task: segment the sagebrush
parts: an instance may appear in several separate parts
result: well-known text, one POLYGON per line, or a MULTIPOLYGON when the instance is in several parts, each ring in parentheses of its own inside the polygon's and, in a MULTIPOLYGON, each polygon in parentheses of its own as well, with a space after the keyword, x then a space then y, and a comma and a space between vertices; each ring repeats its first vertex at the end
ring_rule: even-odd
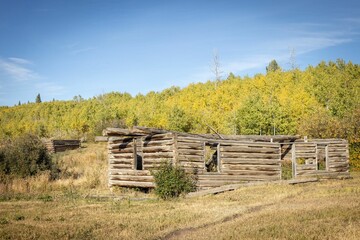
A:
POLYGON ((185 194, 189 192, 194 191, 196 188, 194 175, 187 174, 184 169, 179 166, 176 166, 169 162, 163 162, 160 166, 156 171, 152 171, 152 175, 154 176, 155 188, 155 194, 162 199, 167 199, 176 198, 180 196, 181 194, 185 194))

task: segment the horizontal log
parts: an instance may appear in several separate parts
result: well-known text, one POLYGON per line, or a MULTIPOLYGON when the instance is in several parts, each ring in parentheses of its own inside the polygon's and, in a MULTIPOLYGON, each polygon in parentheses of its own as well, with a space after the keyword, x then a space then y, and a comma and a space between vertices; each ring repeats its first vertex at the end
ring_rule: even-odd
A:
POLYGON ((109 169, 109 174, 118 175, 124 175, 141 176, 149 176, 151 175, 150 171, 146 170, 137 170, 121 169, 109 169))
POLYGON ((328 158, 328 161, 326 162, 331 163, 336 163, 334 164, 339 163, 345 163, 345 162, 349 163, 349 157, 336 157, 332 158, 328 158))
POLYGON ((281 179, 277 176, 266 176, 262 177, 258 176, 237 176, 240 177, 236 180, 226 180, 222 181, 210 180, 203 180, 197 181, 196 185, 201 188, 204 187, 214 187, 221 186, 229 184, 237 183, 241 183, 244 181, 272 181, 279 180, 281 179))
POLYGON ((109 164, 134 164, 134 159, 109 159, 109 164))
POLYGON ((115 163, 117 164, 113 163, 115 164, 109 164, 109 169, 131 169, 133 168, 133 164, 119 164, 115 163))
POLYGON ((134 144, 133 142, 119 142, 121 143, 108 144, 108 149, 118 149, 133 148, 134 144))
POLYGON ((178 154, 181 155, 192 155, 203 156, 204 154, 204 150, 199 150, 187 149, 183 150, 185 149, 178 149, 178 154))
POLYGON ((255 165, 276 165, 280 164, 280 160, 266 159, 252 159, 234 158, 221 158, 221 160, 223 164, 230 163, 255 165))
POLYGON ((334 172, 322 170, 323 171, 305 171, 297 173, 297 175, 302 175, 319 176, 336 176, 347 175, 350 173, 346 172, 334 172))
POLYGON ((150 141, 156 139, 173 139, 174 135, 173 133, 166 133, 162 134, 149 135, 142 137, 143 141, 150 141))
POLYGON ((112 186, 116 186, 133 187, 138 187, 151 188, 155 187, 155 184, 152 182, 147 182, 129 181, 125 181, 113 180, 109 180, 109 185, 112 186))
POLYGON ((275 171, 264 171, 246 170, 234 170, 222 169, 221 172, 225 174, 238 175, 258 176, 269 176, 280 175, 280 170, 279 172, 275 171))
POLYGON ((145 158, 144 160, 143 158, 143 163, 146 164, 160 164, 166 162, 172 162, 173 159, 171 158, 152 158, 154 159, 145 158))
POLYGON ((296 167, 297 171, 306 170, 316 170, 317 166, 316 164, 306 164, 298 165, 297 163, 296 167))
POLYGON ((134 154, 132 153, 110 153, 110 158, 133 158, 134 156, 134 154))
POLYGON ((111 153, 115 154, 124 153, 132 153, 134 152, 134 148, 132 147, 130 148, 115 149, 111 149, 110 152, 111 153))
POLYGON ((145 182, 152 182, 154 180, 153 177, 154 176, 141 176, 123 175, 110 175, 109 178, 111 180, 128 181, 145 182))
POLYGON ((173 152, 163 152, 149 153, 145 153, 144 151, 143 156, 144 160, 146 158, 172 158, 174 154, 173 152))
POLYGON ((251 153, 261 153, 278 154, 280 149, 276 148, 256 147, 235 146, 223 146, 219 148, 221 152, 232 152, 251 153))
POLYGON ((192 168, 194 167, 199 168, 205 168, 205 165, 200 163, 193 162, 189 163, 191 162, 179 162, 179 165, 183 167, 192 168))
POLYGON ((279 143, 270 143, 262 142, 245 142, 227 141, 223 141, 219 144, 221 144, 221 146, 234 147, 238 146, 239 147, 255 147, 253 148, 263 147, 277 149, 281 148, 279 143))
POLYGON ((142 149, 144 153, 161 152, 166 152, 173 151, 173 147, 171 146, 144 146, 142 149))
POLYGON ((234 158, 251 159, 280 159, 280 154, 272 154, 252 153, 244 153, 226 152, 220 152, 220 157, 223 158, 234 158))
POLYGON ((202 144, 207 141, 203 139, 196 139, 180 138, 179 136, 177 140, 178 144, 192 144, 190 143, 195 144, 202 144))
POLYGON ((203 143, 184 143, 178 142, 177 144, 177 148, 180 149, 193 149, 200 150, 204 149, 204 147, 203 143))
POLYGON ((178 156, 178 160, 183 161, 204 161, 204 156, 194 155, 189 155, 179 154, 178 156))
POLYGON ((120 137, 108 137, 108 143, 110 144, 122 142, 132 142, 135 137, 129 137, 124 136, 120 137))
POLYGON ((341 152, 331 153, 329 151, 328 156, 329 158, 334 157, 348 157, 348 153, 344 152, 341 152))
POLYGON ((344 163, 329 163, 329 167, 332 168, 342 167, 346 167, 350 165, 346 162, 342 162, 344 163))
POLYGON ((264 171, 278 171, 281 169, 280 165, 249 165, 231 164, 224 164, 224 163, 221 165, 222 169, 237 170, 247 170, 264 171))
POLYGON ((303 153, 301 154, 296 154, 296 158, 298 159, 299 158, 314 158, 315 160, 316 156, 316 155, 311 153, 309 154, 303 153))
POLYGON ((162 146, 171 145, 175 142, 172 140, 156 140, 158 141, 154 141, 144 142, 143 145, 144 147, 157 146, 162 146))

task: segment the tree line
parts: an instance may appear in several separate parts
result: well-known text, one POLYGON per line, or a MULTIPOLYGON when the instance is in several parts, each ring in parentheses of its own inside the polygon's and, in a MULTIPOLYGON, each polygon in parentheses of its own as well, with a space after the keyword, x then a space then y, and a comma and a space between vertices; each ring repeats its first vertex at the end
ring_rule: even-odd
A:
POLYGON ((214 130, 222 134, 299 134, 314 137, 328 138, 333 137, 345 138, 352 142, 360 142, 359 130, 360 126, 360 66, 340 59, 334 62, 322 62, 315 66, 310 66, 303 70, 295 68, 290 70, 283 70, 273 63, 268 66, 266 74, 258 74, 252 77, 240 77, 230 73, 226 79, 189 84, 187 87, 181 88, 175 86, 159 92, 151 92, 134 96, 127 93, 113 92, 96 96, 90 99, 84 99, 80 96, 68 101, 60 101, 29 103, 11 107, 0 107, 0 139, 7 139, 19 136, 25 133, 32 133, 41 137, 72 138, 86 137, 90 139, 97 135, 101 135, 102 130, 107 127, 130 127, 135 125, 162 128, 170 130, 198 133, 210 133, 214 130))

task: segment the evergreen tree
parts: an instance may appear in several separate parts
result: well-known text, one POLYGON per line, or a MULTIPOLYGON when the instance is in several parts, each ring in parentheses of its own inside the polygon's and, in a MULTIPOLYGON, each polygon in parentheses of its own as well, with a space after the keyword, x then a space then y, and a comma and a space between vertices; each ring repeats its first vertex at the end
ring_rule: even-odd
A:
POLYGON ((35 103, 36 102, 37 103, 41 103, 41 101, 42 103, 41 98, 39 93, 36 97, 35 103))
POLYGON ((281 69, 277 62, 275 61, 277 60, 272 60, 266 68, 266 72, 268 73, 270 72, 274 72, 278 70, 282 70, 281 69))

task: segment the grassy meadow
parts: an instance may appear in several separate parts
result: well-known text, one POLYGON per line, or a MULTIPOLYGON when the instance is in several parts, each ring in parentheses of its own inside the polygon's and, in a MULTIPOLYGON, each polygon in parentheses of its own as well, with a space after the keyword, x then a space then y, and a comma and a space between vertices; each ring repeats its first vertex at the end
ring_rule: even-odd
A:
POLYGON ((271 184, 241 188, 235 191, 214 195, 189 199, 185 198, 169 201, 158 200, 152 192, 146 194, 140 191, 117 188, 110 191, 107 186, 107 156, 105 144, 88 144, 84 148, 54 155, 61 170, 60 177, 57 181, 49 181, 46 173, 38 176, 26 179, 12 179, 0 185, 0 239, 360 239, 360 173, 352 172, 352 179, 344 180, 329 180, 298 185, 271 184), (115 196, 109 199, 105 196, 115 196))

